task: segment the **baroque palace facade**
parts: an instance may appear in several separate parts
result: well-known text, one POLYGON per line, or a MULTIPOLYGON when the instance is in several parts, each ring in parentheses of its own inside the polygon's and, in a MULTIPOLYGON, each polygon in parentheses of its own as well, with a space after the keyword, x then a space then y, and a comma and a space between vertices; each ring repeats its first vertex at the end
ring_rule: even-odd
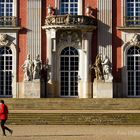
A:
POLYGON ((21 98, 61 97, 91 98, 112 98, 135 97, 140 97, 140 0, 0 0, 0 97, 21 98))

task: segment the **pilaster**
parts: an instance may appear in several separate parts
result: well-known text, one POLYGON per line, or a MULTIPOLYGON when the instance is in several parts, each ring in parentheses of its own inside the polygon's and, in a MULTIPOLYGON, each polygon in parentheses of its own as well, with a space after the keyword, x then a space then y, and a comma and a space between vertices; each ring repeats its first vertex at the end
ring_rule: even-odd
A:
POLYGON ((46 28, 47 39, 46 37, 47 43, 47 53, 46 51, 48 62, 49 68, 48 72, 49 70, 48 75, 49 73, 49 79, 47 87, 48 88, 47 91, 48 96, 53 96, 54 94, 54 85, 55 77, 54 72, 55 74, 54 69, 55 66, 54 65, 55 61, 54 63, 55 59, 53 57, 53 52, 57 51, 56 50, 56 30, 52 29, 48 30, 46 28))
POLYGON ((28 0, 28 25, 27 29, 28 27, 27 38, 27 53, 31 55, 32 59, 33 59, 39 54, 41 57, 41 8, 42 0, 28 0))
POLYGON ((98 53, 104 56, 108 56, 111 62, 112 62, 112 0, 98 0, 98 18, 97 16, 98 20, 98 53))
POLYGON ((82 92, 81 98, 88 98, 92 96, 91 93, 92 95, 91 88, 91 76, 89 70, 89 66, 91 62, 91 46, 92 32, 83 32, 82 35, 83 36, 82 39, 82 51, 83 51, 85 55, 83 56, 85 56, 83 60, 81 61, 85 61, 81 63, 85 66, 83 67, 82 65, 82 69, 85 69, 83 70, 82 81, 81 79, 79 89, 81 90, 82 88, 82 91, 80 91, 80 95, 82 92))

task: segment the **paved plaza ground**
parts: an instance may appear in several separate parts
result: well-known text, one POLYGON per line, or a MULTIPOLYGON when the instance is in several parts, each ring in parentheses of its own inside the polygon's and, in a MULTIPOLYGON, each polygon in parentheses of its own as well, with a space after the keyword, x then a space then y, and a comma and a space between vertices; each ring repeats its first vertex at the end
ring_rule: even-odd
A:
MULTIPOLYGON (((0 140, 140 140, 140 125, 9 125, 8 127, 12 128, 13 130, 14 131, 12 136, 7 133, 7 137, 3 136, 0 135, 0 140)), ((0 133, 2 134, 1 130, 0 133)))

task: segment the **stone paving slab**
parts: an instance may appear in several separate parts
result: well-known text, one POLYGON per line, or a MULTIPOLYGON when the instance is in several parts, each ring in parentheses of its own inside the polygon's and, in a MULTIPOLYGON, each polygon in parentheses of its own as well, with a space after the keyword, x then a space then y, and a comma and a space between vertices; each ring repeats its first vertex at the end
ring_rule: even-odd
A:
MULTIPOLYGON (((0 135, 0 140, 140 140, 140 125, 124 125, 126 126, 120 125, 9 125, 8 127, 12 128, 13 130, 14 131, 12 136, 10 136, 7 132, 7 136, 5 137, 0 135)), ((0 133, 1 135, 1 131, 0 129, 0 133)))

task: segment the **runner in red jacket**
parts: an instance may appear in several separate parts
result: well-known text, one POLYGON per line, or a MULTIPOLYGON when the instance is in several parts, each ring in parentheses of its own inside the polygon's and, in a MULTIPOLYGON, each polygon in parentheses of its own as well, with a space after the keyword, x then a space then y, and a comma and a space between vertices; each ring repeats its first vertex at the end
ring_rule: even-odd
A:
POLYGON ((13 131, 7 127, 6 128, 5 123, 8 118, 8 107, 4 104, 4 100, 1 100, 0 103, 0 113, 1 127, 3 132, 3 136, 6 136, 5 129, 7 130, 12 134, 13 131))

